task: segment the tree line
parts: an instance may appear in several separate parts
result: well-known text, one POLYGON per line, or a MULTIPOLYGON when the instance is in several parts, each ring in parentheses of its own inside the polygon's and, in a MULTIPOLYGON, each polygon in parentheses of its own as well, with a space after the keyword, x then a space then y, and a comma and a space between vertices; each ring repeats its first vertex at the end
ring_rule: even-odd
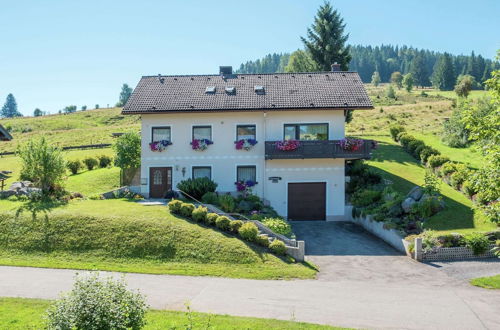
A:
MULTIPOLYGON (((485 58, 472 52, 471 55, 455 55, 410 47, 386 45, 378 46, 365 46, 357 45, 349 47, 350 61, 347 69, 358 72, 363 82, 368 83, 372 81, 373 74, 377 73, 381 83, 391 82, 391 76, 395 71, 404 75, 411 72, 415 85, 425 87, 433 86, 442 90, 452 90, 456 84, 458 78, 462 75, 468 75, 474 78, 478 88, 482 86, 485 81, 491 77, 491 72, 500 69, 500 63, 485 58)), ((242 63, 236 73, 260 73, 291 72, 290 68, 307 69, 315 69, 307 65, 297 66, 292 62, 307 63, 307 49, 289 53, 277 53, 269 54, 260 59, 242 63)))

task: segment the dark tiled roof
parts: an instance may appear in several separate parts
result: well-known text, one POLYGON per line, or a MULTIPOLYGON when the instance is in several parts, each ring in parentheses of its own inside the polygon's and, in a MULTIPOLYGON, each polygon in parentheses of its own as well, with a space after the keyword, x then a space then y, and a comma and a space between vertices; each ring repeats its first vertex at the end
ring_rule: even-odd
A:
POLYGON ((12 140, 12 137, 6 129, 1 125, 0 126, 0 141, 8 141, 12 140))
POLYGON ((172 112, 255 110, 302 109, 372 109, 372 104, 357 72, 322 72, 320 73, 288 73, 266 74, 236 74, 225 77, 218 75, 194 75, 172 76, 143 76, 123 109, 124 114, 172 112), (255 86, 264 86, 264 94, 255 92, 255 86), (217 87, 215 93, 206 93, 206 89, 211 86, 217 87), (226 87, 235 87, 235 93, 230 94, 226 91, 226 87))

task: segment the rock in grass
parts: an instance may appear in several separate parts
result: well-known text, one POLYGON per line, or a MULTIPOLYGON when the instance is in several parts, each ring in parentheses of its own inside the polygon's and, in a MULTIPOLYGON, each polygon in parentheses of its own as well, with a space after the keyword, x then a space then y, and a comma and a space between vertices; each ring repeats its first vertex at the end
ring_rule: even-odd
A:
POLYGON ((416 202, 413 198, 409 197, 402 202, 401 206, 403 210, 405 213, 409 213, 412 207, 416 202))
POLYGON ((407 193, 407 197, 409 197, 415 200, 416 201, 420 200, 423 194, 423 190, 421 187, 417 186, 413 188, 412 188, 408 194, 407 193))

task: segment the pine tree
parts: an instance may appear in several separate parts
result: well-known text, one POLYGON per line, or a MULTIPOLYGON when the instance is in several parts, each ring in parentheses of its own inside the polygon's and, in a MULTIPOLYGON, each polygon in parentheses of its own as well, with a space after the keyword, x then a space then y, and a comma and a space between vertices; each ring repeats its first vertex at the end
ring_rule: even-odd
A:
POLYGON ((425 60, 424 57, 423 52, 418 52, 413 59, 411 65, 411 69, 410 71, 412 74, 413 79, 415 84, 420 86, 423 87, 427 85, 428 85, 428 74, 426 68, 425 60))
POLYGON ((329 2, 325 2, 319 9, 312 25, 307 31, 307 38, 301 37, 307 51, 311 54, 311 58, 318 64, 320 70, 327 71, 331 71, 331 65, 336 62, 340 64, 342 70, 347 71, 351 57, 349 48, 346 44, 349 35, 344 33, 345 25, 338 11, 333 9, 329 2))
POLYGON ((444 53, 439 59, 434 68, 434 71, 431 80, 434 87, 440 90, 453 90, 455 84, 456 78, 452 61, 450 54, 444 53))
POLYGON ((371 82, 374 86, 378 86, 380 83, 381 79, 378 71, 375 71, 372 76, 371 81, 371 82))
POLYGON ((1 110, 0 114, 2 117, 9 118, 22 116, 22 114, 18 111, 17 104, 17 103, 13 94, 9 93, 7 96, 6 101, 1 110))
POLYGON ((125 105, 133 91, 128 85, 128 84, 123 83, 122 88, 119 96, 119 100, 117 104, 115 105, 118 107, 122 107, 125 105))

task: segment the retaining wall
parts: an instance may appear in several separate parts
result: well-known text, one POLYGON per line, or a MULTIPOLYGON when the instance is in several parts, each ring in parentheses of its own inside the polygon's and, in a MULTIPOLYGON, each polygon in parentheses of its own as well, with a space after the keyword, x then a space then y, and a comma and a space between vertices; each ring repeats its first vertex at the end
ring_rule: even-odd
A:
POLYGON ((352 218, 351 216, 351 221, 361 226, 366 230, 383 240, 387 243, 392 246, 397 250, 403 253, 408 254, 407 249, 407 244, 401 236, 397 230, 391 229, 386 229, 383 227, 385 223, 374 221, 371 215, 369 215, 365 217, 360 217, 352 218))

